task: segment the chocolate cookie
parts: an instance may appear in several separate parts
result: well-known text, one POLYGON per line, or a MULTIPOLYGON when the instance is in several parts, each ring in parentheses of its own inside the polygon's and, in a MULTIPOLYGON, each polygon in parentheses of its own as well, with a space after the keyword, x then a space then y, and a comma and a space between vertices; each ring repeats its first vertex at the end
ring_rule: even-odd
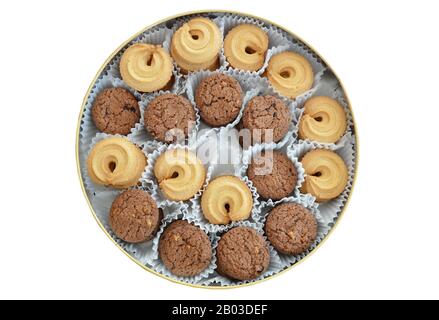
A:
POLYGON ((263 237, 254 229, 247 227, 236 227, 224 234, 219 241, 217 249, 217 271, 221 274, 228 277, 239 280, 246 280, 253 279, 265 272, 269 265, 270 257, 268 247, 263 237))
POLYGON ((314 216, 309 210, 298 204, 294 203, 285 203, 275 207, 269 214, 266 220, 265 227, 265 231, 268 239, 275 248, 280 252, 285 254, 296 255, 301 253, 308 249, 315 240, 317 235, 317 222, 314 216))
POLYGON ((110 134, 117 134, 126 135, 130 133, 130 131, 140 119, 140 111, 137 99, 127 90, 123 88, 109 88, 103 90, 96 98, 92 107, 92 117, 96 127, 101 131, 110 134))
POLYGON ((125 191, 116 197, 111 207, 109 218, 110 225, 116 236, 125 241, 131 243, 140 243, 152 239, 158 229, 161 219, 161 215, 155 201, 148 192, 141 190, 134 189, 125 191))
POLYGON ((208 124, 212 126, 220 126, 225 125, 233 121, 238 116, 242 103, 242 90, 238 81, 232 77, 218 73, 203 79, 200 83, 196 90, 195 100, 200 112, 201 118, 208 124))
POLYGON ((278 142, 287 134, 292 117, 291 113, 283 101, 276 97, 267 95, 268 96, 258 96, 251 99, 248 103, 244 110, 242 122, 242 127, 250 130, 251 138, 251 143, 278 142), (267 132, 264 130, 272 130, 271 132, 267 132))
POLYGON ((150 102, 145 110, 144 119, 144 123, 145 127, 154 138, 163 142, 171 143, 176 141, 179 138, 188 137, 189 133, 192 129, 196 119, 196 114, 194 109, 189 100, 182 96, 174 94, 165 94, 157 97, 150 102))
POLYGON ((267 199, 279 200, 291 194, 296 186, 297 180, 297 172, 294 165, 285 154, 275 150, 272 152, 263 152, 253 158, 247 170, 247 175, 253 183, 261 197, 267 199))
POLYGON ((206 234, 201 229, 182 220, 177 220, 169 225, 161 236, 159 244, 159 250, 160 258, 171 273, 178 276, 193 276, 198 274, 204 270, 209 264, 211 260, 212 250, 210 241, 206 234))

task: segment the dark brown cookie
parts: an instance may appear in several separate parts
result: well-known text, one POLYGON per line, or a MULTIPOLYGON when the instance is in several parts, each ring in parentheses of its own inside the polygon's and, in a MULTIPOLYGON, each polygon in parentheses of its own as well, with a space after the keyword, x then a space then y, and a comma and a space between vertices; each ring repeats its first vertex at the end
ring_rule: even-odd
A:
POLYGON ((210 241, 206 234, 201 229, 182 220, 177 220, 169 225, 161 236, 159 244, 159 250, 160 258, 171 273, 178 276, 193 276, 198 274, 204 270, 210 263, 212 254, 212 250, 210 241))
POLYGON ((127 242, 134 243, 140 243, 151 239, 157 231, 161 220, 161 215, 155 201, 146 191, 134 189, 125 191, 116 197, 111 207, 109 218, 110 225, 115 234, 121 239, 127 242))
POLYGON ((292 117, 291 113, 283 101, 276 97, 267 95, 268 96, 258 96, 251 99, 246 106, 243 113, 242 123, 242 127, 250 130, 252 144, 258 143, 271 142, 278 142, 287 134, 292 117), (272 130, 271 133, 266 132, 265 130, 272 130))
POLYGON ((182 96, 168 93, 157 97, 150 102, 145 110, 144 119, 144 123, 145 127, 154 138, 163 142, 171 143, 176 141, 183 132, 185 139, 192 129, 196 119, 196 114, 194 109, 189 100, 182 96))
POLYGON ((233 121, 238 115, 242 105, 242 90, 238 81, 232 77, 218 73, 203 79, 200 83, 196 90, 195 98, 196 104, 200 111, 201 118, 208 124, 212 126, 220 126, 225 125, 233 121))
POLYGON ((110 134, 117 134, 126 135, 130 133, 130 131, 140 119, 140 111, 137 99, 127 90, 123 88, 110 88, 108 89, 104 89, 96 98, 92 107, 92 117, 96 127, 101 131, 110 134))
POLYGON ((273 152, 264 152, 252 158, 252 160, 247 170, 247 175, 261 196, 265 199, 279 200, 291 194, 296 186, 297 180, 297 172, 295 166, 287 156, 278 151, 274 150, 273 152))
POLYGON ((301 253, 308 249, 315 240, 317 235, 317 222, 314 216, 309 210, 298 204, 294 203, 284 203, 271 210, 266 220, 265 227, 265 231, 268 239, 275 248, 280 252, 285 254, 296 255, 301 253))
POLYGON ((268 247, 263 237, 254 229, 247 227, 236 227, 224 234, 219 241, 217 249, 217 271, 221 274, 228 277, 239 280, 246 280, 253 279, 265 272, 269 265, 270 257, 268 247))

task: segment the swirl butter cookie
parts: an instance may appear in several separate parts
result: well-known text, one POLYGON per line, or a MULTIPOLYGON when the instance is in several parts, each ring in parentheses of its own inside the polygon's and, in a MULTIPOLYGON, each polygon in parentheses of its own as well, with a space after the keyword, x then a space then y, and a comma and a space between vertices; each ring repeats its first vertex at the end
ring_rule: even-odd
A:
POLYGON ((203 214, 208 221, 213 224, 227 224, 233 221, 244 220, 250 217, 253 204, 253 199, 252 194, 246 183, 237 177, 233 176, 220 176, 211 181, 202 195, 201 204, 203 214))
POLYGON ((181 69, 184 74, 189 72, 208 69, 213 70, 217 69, 218 65, 218 57, 222 44, 222 37, 221 32, 217 25, 212 20, 202 17, 198 17, 192 19, 180 27, 173 35, 171 45, 171 54, 176 63, 181 69))
POLYGON ((267 77, 273 87, 283 95, 290 98, 295 98, 312 88, 314 77, 312 66, 303 56, 293 52, 283 52, 271 57, 266 71, 267 77))
POLYGON ((299 124, 299 137, 302 139, 307 139, 320 142, 329 143, 335 143, 341 138, 346 129, 347 125, 346 115, 342 106, 334 99, 323 96, 317 96, 309 99, 304 106, 304 112, 299 124))
POLYGON ((235 27, 229 31, 224 41, 224 53, 231 66, 235 68, 250 71, 257 71, 262 67, 264 63, 269 41, 267 34, 262 29, 255 25, 249 24, 243 24, 235 27))
POLYGON ((301 160, 302 165, 305 171, 305 180, 302 186, 301 191, 304 193, 309 193, 316 197, 316 201, 321 202, 327 201, 337 197, 344 191, 348 181, 348 170, 346 165, 342 158, 339 155, 332 151, 324 149, 315 149, 306 153, 301 160))
POLYGON ((201 188, 204 183, 206 176, 206 170, 202 163, 193 152, 183 149, 173 149, 165 152, 159 156, 154 166, 154 174, 159 184, 159 186, 166 198, 175 201, 182 201, 187 200, 194 196, 201 188))
POLYGON ((95 144, 89 155, 87 161, 87 165, 88 173, 92 181, 97 184, 111 186, 121 189, 136 185, 146 165, 146 158, 142 151, 134 144, 125 138, 115 137, 110 137, 95 144))
POLYGON ((123 54, 120 63, 120 72, 123 79, 129 86, 140 92, 152 92, 166 87, 170 81, 172 77, 173 66, 171 57, 169 55, 161 46, 141 43, 136 43, 129 47, 123 54))

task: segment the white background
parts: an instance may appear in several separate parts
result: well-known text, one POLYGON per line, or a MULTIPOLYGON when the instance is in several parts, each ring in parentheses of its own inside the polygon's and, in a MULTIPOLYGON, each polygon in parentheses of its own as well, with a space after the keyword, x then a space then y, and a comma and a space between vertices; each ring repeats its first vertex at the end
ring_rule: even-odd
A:
POLYGON ((106 1, 2 1, 0 5, 1 48, 0 53, 1 131, 0 170, 0 298, 170 298, 174 299, 191 298, 211 299, 266 298, 294 299, 317 298, 439 298, 438 209, 439 174, 437 145, 439 113, 438 93, 439 79, 438 8, 435 1, 315 1, 197 1, 193 0, 175 1, 106 1), (113 245, 94 221, 80 188, 75 164, 75 133, 82 99, 97 70, 116 47, 145 26, 172 14, 210 7, 214 9, 229 9, 252 13, 276 22, 293 31, 314 47, 330 64, 344 83, 354 109, 360 140, 360 165, 354 193, 347 211, 337 229, 321 248, 305 262, 284 275, 255 286, 231 290, 210 290, 190 288, 169 282, 145 271, 132 262, 113 245))

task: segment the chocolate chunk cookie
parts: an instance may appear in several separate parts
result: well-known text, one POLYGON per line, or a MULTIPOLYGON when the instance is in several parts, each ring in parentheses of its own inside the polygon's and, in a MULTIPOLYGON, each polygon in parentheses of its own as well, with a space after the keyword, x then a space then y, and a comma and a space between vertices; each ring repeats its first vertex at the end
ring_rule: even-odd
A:
POLYGON ((111 207, 110 211, 109 220, 111 228, 118 237, 123 240, 130 243, 140 243, 152 239, 158 229, 161 219, 161 215, 155 201, 146 191, 134 189, 125 191, 116 197, 111 207))
POLYGON ((268 267, 270 259, 268 247, 263 237, 254 229, 247 227, 236 227, 224 234, 219 241, 217 249, 217 271, 221 274, 228 277, 239 280, 246 280, 253 279, 265 272, 268 267))
POLYGON ((182 220, 177 220, 169 225, 161 236, 159 244, 159 254, 161 259, 170 272, 178 276, 193 276, 198 274, 204 270, 210 263, 212 254, 212 250, 210 241, 206 234, 201 229, 182 220))
POLYGON ((265 227, 265 231, 268 239, 275 248, 280 252, 285 254, 296 255, 301 253, 308 249, 315 240, 317 235, 317 222, 314 216, 309 210, 298 204, 294 203, 285 203, 275 207, 269 214, 266 220, 265 227))
POLYGON ((297 180, 297 172, 294 164, 290 161, 286 155, 276 150, 269 152, 262 152, 261 154, 254 156, 247 170, 247 175, 261 196, 265 199, 279 200, 291 194, 296 186, 297 180))
POLYGON ((145 110, 144 119, 144 123, 145 127, 154 138, 163 142, 171 143, 179 139, 187 138, 195 123, 196 114, 194 109, 189 100, 182 96, 174 94, 165 94, 157 97, 150 102, 145 110))
POLYGON ((123 88, 109 88, 103 90, 96 98, 92 107, 92 117, 96 127, 101 131, 110 134, 117 134, 126 135, 130 133, 130 131, 140 119, 140 111, 137 99, 127 90, 123 88))
POLYGON ((242 127, 250 130, 252 144, 261 143, 278 142, 287 134, 292 117, 291 112, 283 102, 283 101, 276 97, 267 95, 268 96, 258 96, 251 99, 248 103, 244 110, 242 122, 242 127))
POLYGON ((242 90, 238 81, 232 77, 222 74, 215 74, 202 80, 196 90, 195 100, 200 112, 201 118, 208 124, 212 126, 220 126, 225 125, 233 121, 238 116, 242 103, 242 90))

